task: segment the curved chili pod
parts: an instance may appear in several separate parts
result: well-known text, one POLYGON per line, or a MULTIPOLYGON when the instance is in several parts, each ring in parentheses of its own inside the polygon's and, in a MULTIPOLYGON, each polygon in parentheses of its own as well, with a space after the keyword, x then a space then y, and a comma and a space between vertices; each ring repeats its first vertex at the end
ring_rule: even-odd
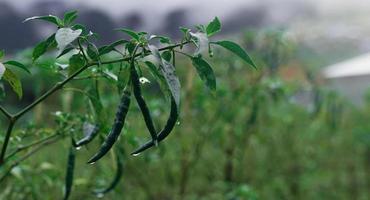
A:
POLYGON ((131 77, 133 88, 133 92, 136 100, 140 108, 144 118, 144 120, 149 131, 151 136, 154 143, 155 145, 157 142, 157 133, 155 129, 153 121, 148 107, 144 99, 141 94, 141 91, 139 78, 137 72, 136 73, 134 62, 131 63, 131 68, 130 73, 131 71, 131 77))
POLYGON ((131 97, 131 94, 130 89, 127 85, 124 90, 122 95, 120 104, 119 104, 118 108, 113 126, 106 139, 102 145, 99 150, 88 162, 90 164, 94 163, 104 156, 112 147, 118 138, 121 132, 124 125, 125 119, 129 109, 131 97))
POLYGON ((75 161, 75 152, 74 148, 71 147, 69 152, 68 159, 66 175, 65 180, 65 185, 64 198, 62 199, 66 200, 68 199, 72 190, 73 180, 74 173, 75 161))
POLYGON ((92 131, 88 133, 85 137, 78 141, 74 144, 75 147, 79 147, 85 145, 89 143, 96 137, 99 132, 100 129, 99 126, 95 125, 92 131))
MULTIPOLYGON (((171 109, 169 117, 165 126, 159 133, 158 136, 158 141, 160 142, 166 138, 171 132, 176 124, 176 123, 178 119, 178 115, 177 106, 175 101, 173 97, 171 99, 171 109)), ((146 150, 154 146, 155 145, 153 141, 150 141, 146 143, 130 154, 133 155, 137 155, 146 150)))
POLYGON ((107 193, 114 189, 118 184, 121 179, 123 172, 123 154, 122 150, 117 150, 116 153, 116 172, 115 176, 113 180, 107 188, 95 190, 94 193, 99 196, 107 193))

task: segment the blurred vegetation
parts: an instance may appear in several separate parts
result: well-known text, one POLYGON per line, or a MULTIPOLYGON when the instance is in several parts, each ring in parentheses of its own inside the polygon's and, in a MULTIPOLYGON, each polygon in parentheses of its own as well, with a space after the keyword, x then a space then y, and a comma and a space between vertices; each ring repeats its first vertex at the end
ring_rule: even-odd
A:
MULTIPOLYGON (((242 41, 260 67, 257 71, 249 68, 240 60, 228 53, 212 60, 218 82, 217 92, 213 94, 202 85, 190 63, 178 58, 178 69, 183 89, 182 95, 181 118, 173 133, 158 147, 135 157, 128 155, 134 148, 148 139, 139 111, 136 105, 132 106, 125 130, 119 141, 119 145, 124 147, 125 155, 122 180, 114 191, 103 197, 95 197, 92 191, 97 188, 105 187, 113 180, 115 173, 114 153, 93 165, 86 165, 87 158, 93 154, 102 141, 96 140, 86 148, 80 148, 76 165, 75 182, 71 199, 182 199, 186 200, 205 199, 255 200, 270 199, 354 199, 365 200, 370 198, 370 104, 370 98, 367 98, 367 103, 359 108, 353 106, 339 95, 323 86, 321 78, 316 76, 315 57, 301 52, 308 51, 292 41, 282 32, 267 31, 261 32, 256 31, 245 33, 242 41), (300 100, 299 94, 308 91, 309 102, 300 100)), ((62 195, 66 162, 70 141, 67 139, 50 145, 31 158, 12 170, 12 177, 5 180, 0 186, 0 199, 59 199, 62 195)), ((79 121, 90 120, 87 113, 91 112, 87 97, 80 93, 66 89, 39 106, 21 124, 26 131, 17 131, 11 142, 11 148, 20 141, 25 144, 34 139, 54 134, 52 130, 69 129, 58 120, 58 115, 71 111, 80 114, 69 115, 67 119, 79 121)), ((33 74, 37 79, 24 78, 24 89, 29 99, 25 98, 23 104, 32 100, 60 78, 50 76, 47 59, 44 58, 42 67, 34 68, 33 74)), ((162 109, 170 106, 164 99, 160 99, 159 88, 150 74, 143 74, 152 82, 145 85, 145 94, 157 123, 164 124, 169 111, 162 109)), ((110 126, 119 98, 117 91, 108 86, 113 80, 101 77, 99 88, 110 126)), ((87 86, 94 82, 82 80, 71 84, 67 87, 87 86)), ((9 97, 6 103, 10 106, 15 106, 16 97, 9 97)), ((27 58, 30 53, 25 51, 18 58, 27 58)), ((76 137, 81 137, 82 131, 75 129, 76 137)), ((0 141, 5 134, 1 128, 0 141)))

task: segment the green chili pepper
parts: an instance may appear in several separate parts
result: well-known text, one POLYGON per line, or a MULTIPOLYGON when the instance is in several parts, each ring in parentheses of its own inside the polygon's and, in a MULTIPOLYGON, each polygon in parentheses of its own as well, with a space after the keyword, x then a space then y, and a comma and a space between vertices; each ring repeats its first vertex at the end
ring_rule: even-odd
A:
POLYGON ((137 102, 141 110, 144 120, 152 138, 154 144, 157 144, 157 133, 155 129, 154 125, 150 112, 146 103, 144 99, 141 94, 141 91, 139 78, 135 68, 135 64, 133 60, 131 63, 131 70, 130 68, 132 84, 133 88, 133 92, 137 102))
POLYGON ((115 120, 113 126, 106 139, 103 143, 99 150, 88 162, 89 164, 93 164, 94 163, 104 156, 112 147, 118 138, 123 128, 126 116, 129 110, 131 94, 129 85, 127 85, 124 90, 121 99, 120 105, 118 106, 118 110, 116 114, 115 120))
POLYGON ((74 173, 75 161, 75 151, 73 147, 71 147, 69 151, 67 167, 66 175, 65 180, 65 187, 64 198, 62 199, 66 200, 68 199, 72 190, 73 180, 74 173))
MULTIPOLYGON (((172 131, 178 119, 178 115, 177 106, 175 101, 173 97, 171 99, 171 110, 170 115, 164 128, 159 132, 158 137, 158 141, 160 142, 166 138, 172 131)), ((146 150, 154 146, 155 145, 153 141, 150 141, 146 143, 130 154, 134 155, 137 155, 146 150)))
POLYGON ((116 172, 115 176, 113 180, 107 188, 95 190, 94 193, 99 196, 107 193, 114 189, 118 184, 121 179, 123 172, 123 149, 119 149, 121 150, 116 150, 116 172))

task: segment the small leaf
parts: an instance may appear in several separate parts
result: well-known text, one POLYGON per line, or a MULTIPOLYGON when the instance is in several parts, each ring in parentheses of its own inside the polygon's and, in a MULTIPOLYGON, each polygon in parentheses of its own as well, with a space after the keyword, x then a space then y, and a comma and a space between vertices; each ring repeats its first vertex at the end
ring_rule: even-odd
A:
POLYGON ((89 33, 84 25, 80 24, 76 24, 71 27, 73 30, 82 30, 82 31, 81 35, 85 35, 89 34, 89 33))
POLYGON ((64 25, 63 21, 59 18, 57 16, 49 15, 47 16, 36 16, 28 18, 23 21, 24 23, 32 20, 41 20, 45 21, 50 22, 58 26, 59 27, 63 27, 64 25))
POLYGON ((84 57, 80 54, 76 54, 72 56, 69 60, 68 74, 70 75, 77 71, 78 70, 86 64, 85 61, 84 57))
POLYGON ((237 44, 233 42, 229 41, 220 41, 213 43, 219 45, 232 52, 241 58, 247 63, 252 66, 256 69, 257 68, 256 66, 250 57, 244 50, 244 49, 237 44))
POLYGON ((125 29, 124 28, 120 29, 117 29, 117 31, 120 31, 125 33, 133 38, 137 40, 140 40, 140 35, 134 31, 129 29, 125 29))
POLYGON ((2 77, 4 74, 6 70, 5 66, 1 63, 0 64, 0 79, 1 81, 2 77))
POLYGON ((221 30, 221 23, 217 17, 215 17, 212 22, 211 22, 207 25, 206 30, 208 37, 211 37, 212 36, 221 30))
POLYGON ((199 55, 207 50, 209 46, 209 42, 208 37, 206 34, 201 32, 193 33, 190 32, 190 35, 194 38, 196 39, 196 43, 197 47, 196 52, 194 54, 195 57, 199 56, 199 55))
POLYGON ((179 79, 178 78, 175 73, 175 69, 173 65, 167 61, 163 60, 158 50, 155 46, 151 45, 148 46, 152 54, 160 65, 159 69, 162 74, 165 78, 168 86, 175 101, 177 106, 179 107, 180 103, 180 88, 181 88, 179 79))
POLYGON ((6 69, 4 74, 3 76, 4 80, 8 82, 14 92, 18 95, 19 99, 21 99, 23 95, 22 85, 21 84, 20 80, 10 69, 6 69))
POLYGON ((97 48, 94 44, 90 43, 89 43, 87 47, 87 53, 90 58, 94 61, 97 61, 99 58, 99 53, 97 48))
POLYGON ((206 33, 206 27, 203 25, 197 25, 196 28, 199 32, 204 33, 206 33))
POLYGON ((211 66, 203 58, 199 57, 193 57, 192 60, 193 65, 196 69, 199 75, 202 80, 210 90, 215 91, 216 89, 216 80, 215 75, 213 71, 211 66))
POLYGON ((75 49, 74 47, 70 47, 65 49, 56 57, 58 58, 62 57, 64 55, 75 49))
POLYGON ((3 50, 0 50, 0 60, 4 57, 5 53, 3 50))
POLYGON ((96 118, 99 123, 99 124, 104 125, 106 122, 106 110, 105 110, 97 92, 94 88, 91 88, 87 91, 89 95, 88 96, 96 118))
POLYGON ((151 35, 153 36, 150 36, 149 40, 158 39, 159 39, 160 43, 165 44, 171 44, 171 42, 170 38, 163 36, 155 35, 151 35))
POLYGON ((163 75, 159 72, 159 70, 156 66, 156 65, 149 61, 145 61, 145 63, 153 77, 156 79, 161 89, 164 93, 165 94, 169 94, 171 93, 167 84, 166 80, 163 75))
POLYGON ((128 43, 128 41, 126 40, 119 40, 111 44, 106 46, 100 47, 98 51, 99 51, 99 55, 103 55, 108 53, 114 50, 114 48, 120 45, 122 45, 126 43, 128 43))
POLYGON ((75 30, 70 29, 72 28, 62 28, 58 30, 55 36, 55 39, 58 45, 58 49, 62 51, 68 45, 78 38, 81 35, 82 31, 81 29, 75 30))
POLYGON ((172 52, 170 51, 167 51, 163 52, 161 56, 162 56, 162 58, 168 62, 170 62, 172 58, 172 52))
POLYGON ((73 10, 73 11, 66 12, 64 15, 64 23, 65 25, 69 25, 71 23, 76 19, 78 15, 77 16, 77 11, 73 10))
POLYGON ((31 73, 25 65, 21 63, 16 61, 11 60, 4 63, 6 65, 10 65, 15 66, 22 69, 28 73, 31 74, 31 73))
POLYGON ((52 45, 55 41, 55 34, 52 35, 44 41, 41 42, 37 44, 35 48, 33 50, 32 56, 32 60, 35 61, 41 56, 44 54, 45 54, 49 47, 53 46, 52 45))

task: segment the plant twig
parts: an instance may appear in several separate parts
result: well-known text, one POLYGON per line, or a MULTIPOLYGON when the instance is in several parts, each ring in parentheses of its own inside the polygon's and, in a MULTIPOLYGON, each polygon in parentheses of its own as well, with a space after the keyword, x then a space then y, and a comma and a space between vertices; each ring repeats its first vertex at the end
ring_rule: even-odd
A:
POLYGON ((60 136, 60 133, 56 133, 52 135, 51 135, 37 141, 33 142, 32 143, 21 146, 20 146, 17 148, 7 156, 6 155, 5 161, 9 160, 11 158, 20 152, 28 149, 32 147, 37 145, 42 144, 58 136, 60 136))
POLYGON ((0 156, 0 166, 2 166, 4 162, 4 158, 6 151, 6 149, 8 145, 10 138, 15 122, 15 120, 10 120, 6 134, 5 139, 3 144, 2 149, 0 156))
POLYGON ((5 179, 11 172, 13 168, 14 168, 27 159, 31 156, 36 153, 44 147, 48 146, 48 145, 56 142, 59 141, 60 138, 55 138, 52 140, 50 140, 44 143, 43 144, 36 147, 19 159, 12 164, 0 178, 0 183, 5 180, 5 179))
POLYGON ((12 117, 12 116, 6 109, 1 106, 0 107, 0 112, 1 112, 9 119, 13 118, 12 117))

